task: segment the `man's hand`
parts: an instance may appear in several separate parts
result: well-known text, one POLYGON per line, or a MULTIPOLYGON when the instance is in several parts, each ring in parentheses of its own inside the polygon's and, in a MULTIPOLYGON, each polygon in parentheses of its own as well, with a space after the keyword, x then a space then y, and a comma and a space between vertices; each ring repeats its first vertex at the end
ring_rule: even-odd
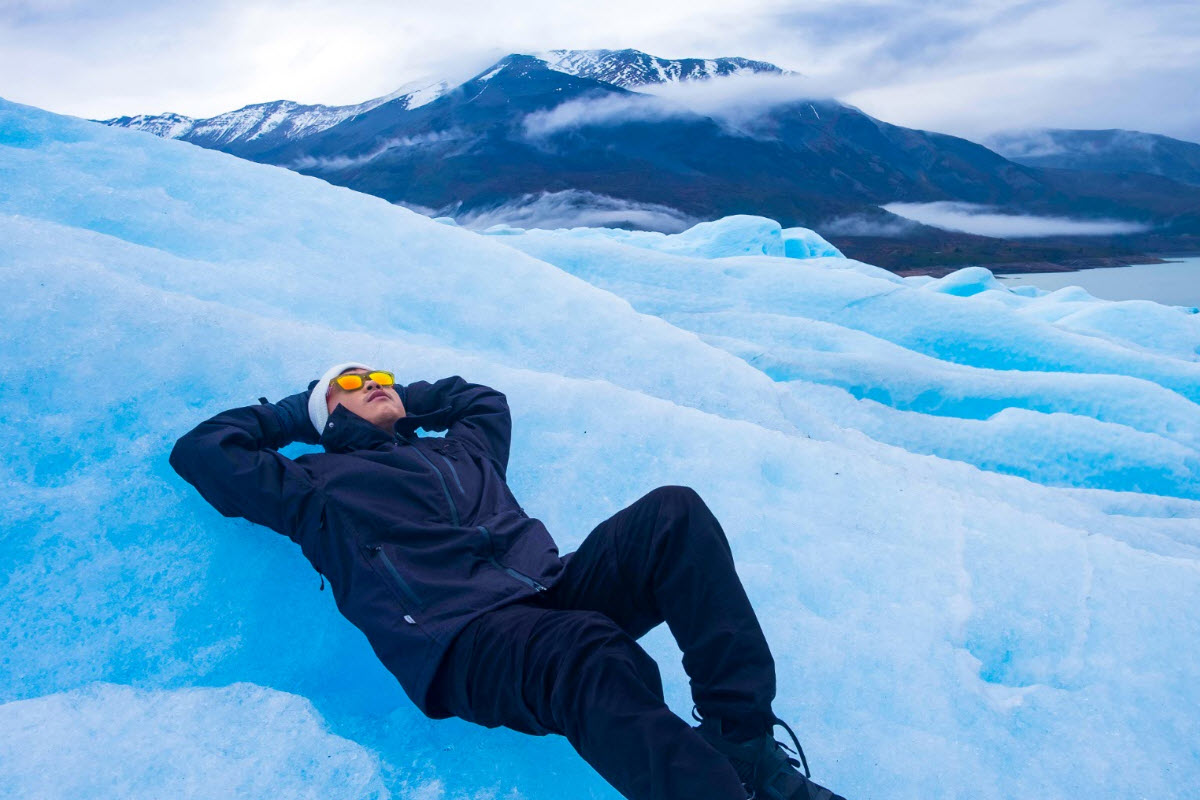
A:
POLYGON ((320 434, 314 429, 308 413, 308 406, 309 398, 317 382, 313 380, 306 391, 304 391, 287 397, 273 404, 268 404, 279 420, 284 436, 290 441, 297 441, 309 444, 319 444, 320 434))

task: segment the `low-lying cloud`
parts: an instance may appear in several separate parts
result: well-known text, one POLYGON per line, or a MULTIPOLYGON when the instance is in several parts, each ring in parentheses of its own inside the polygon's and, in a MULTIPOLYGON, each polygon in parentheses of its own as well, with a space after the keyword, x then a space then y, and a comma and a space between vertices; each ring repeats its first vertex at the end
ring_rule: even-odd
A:
POLYGON ((671 117, 682 116, 688 113, 686 109, 669 105, 656 98, 641 94, 616 94, 570 100, 548 110, 531 113, 523 121, 525 135, 531 138, 540 138, 552 135, 563 130, 589 126, 617 125, 632 122, 657 122, 671 117))
POLYGON ((759 117, 775 106, 820 99, 824 96, 813 81, 797 75, 754 75, 750 74, 664 84, 652 84, 638 87, 637 92, 573 99, 548 110, 531 113, 524 120, 525 134, 531 138, 547 137, 563 130, 589 126, 618 125, 633 122, 657 122, 672 118, 708 117, 726 124, 738 126, 759 117))
POLYGON ((667 233, 678 233, 694 225, 698 220, 676 209, 664 205, 636 202, 580 190, 528 194, 491 209, 472 211, 456 215, 456 220, 465 227, 480 230, 498 224, 527 229, 550 229, 580 227, 616 227, 652 230, 667 233))
POLYGON ((918 225, 911 220, 897 216, 870 216, 866 214, 853 214, 833 219, 820 225, 818 231, 821 235, 836 236, 890 237, 903 237, 911 235, 919 229, 918 225))
POLYGON ((1050 131, 1040 130, 1012 131, 995 134, 984 139, 982 143, 991 149, 1007 158, 1023 158, 1053 156, 1064 154, 1067 150, 1050 131))
POLYGON ((1123 154, 1133 151, 1153 153, 1158 145, 1154 136, 1136 131, 1117 130, 1080 131, 1044 129, 1042 130, 1014 131, 999 133, 987 138, 983 143, 1007 158, 1036 158, 1074 154, 1093 156, 1100 156, 1112 153, 1123 154))
POLYGON ((1074 236, 1095 236, 1136 233, 1148 230, 1150 226, 1140 223, 1108 219, 1090 220, 1001 213, 993 207, 957 202, 936 202, 932 203, 894 203, 883 206, 887 211, 917 222, 947 230, 1000 238, 1030 238, 1065 235, 1074 236))
POLYGON ((369 151, 360 155, 323 157, 305 156, 294 161, 288 167, 295 170, 335 171, 364 165, 393 150, 413 147, 453 140, 461 137, 461 132, 455 129, 435 131, 414 136, 400 137, 385 140, 369 151))
POLYGON ((645 92, 693 113, 716 118, 735 124, 760 116, 775 107, 811 100, 829 100, 833 95, 814 79, 798 74, 784 74, 753 74, 735 75, 707 80, 650 85, 638 88, 640 92, 645 92))

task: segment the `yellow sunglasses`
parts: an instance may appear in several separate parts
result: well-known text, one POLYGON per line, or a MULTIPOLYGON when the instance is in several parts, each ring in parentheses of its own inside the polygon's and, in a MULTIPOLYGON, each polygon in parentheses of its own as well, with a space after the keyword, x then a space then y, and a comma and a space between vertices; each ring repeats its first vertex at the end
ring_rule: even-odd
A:
POLYGON ((372 371, 364 375, 353 373, 339 375, 330 381, 331 386, 335 384, 345 391, 354 391, 362 388, 368 379, 382 387, 395 385, 394 373, 383 371, 372 371))

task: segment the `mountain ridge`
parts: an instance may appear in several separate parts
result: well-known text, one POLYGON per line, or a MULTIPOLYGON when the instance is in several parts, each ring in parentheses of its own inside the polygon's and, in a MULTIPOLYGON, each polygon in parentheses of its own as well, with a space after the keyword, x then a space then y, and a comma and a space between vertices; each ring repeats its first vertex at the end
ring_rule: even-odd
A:
MULTIPOLYGON (((445 79, 431 83, 418 82, 405 85, 386 95, 349 105, 304 104, 284 99, 252 104, 208 118, 194 118, 173 112, 121 116, 97 121, 107 125, 144 130, 164 138, 176 138, 192 141, 203 139, 206 147, 256 139, 277 128, 284 129, 286 138, 293 139, 315 134, 390 102, 403 100, 407 110, 429 103, 456 86, 445 79)), ((743 74, 793 74, 770 63, 737 57, 724 57, 713 59, 664 59, 634 50, 560 50, 544 51, 540 54, 510 54, 469 80, 479 78, 515 57, 543 59, 552 69, 568 74, 602 81, 626 88, 648 84, 697 80, 743 74), (638 63, 640 70, 629 69, 628 59, 638 63), (651 79, 652 72, 663 79, 656 81, 651 79)))
POLYGON ((986 139, 988 146, 1015 162, 1029 166, 1063 169, 1081 169, 1112 173, 1135 172, 1156 175, 1192 185, 1200 185, 1200 144, 1163 135, 1124 129, 1105 129, 1101 130, 1045 128, 1026 131, 1014 131, 995 134, 986 139))
POLYGON ((634 88, 651 84, 673 83, 750 74, 770 74, 775 75, 796 74, 766 62, 737 57, 724 57, 713 59, 664 59, 632 49, 616 50, 550 50, 535 54, 553 69, 603 81, 626 88, 634 88))
POLYGON ((804 98, 775 102, 737 119, 637 90, 645 86, 786 73, 774 65, 742 59, 664 60, 634 50, 560 51, 508 55, 456 86, 440 84, 347 107, 303 107, 283 101, 249 107, 254 113, 188 129, 180 118, 137 118, 144 129, 261 162, 283 166, 398 203, 449 215, 478 214, 530 197, 569 191, 602 196, 619 202, 670 207, 686 218, 707 219, 748 212, 819 230, 847 218, 864 218, 877 227, 902 226, 905 232, 880 248, 868 236, 833 241, 852 255, 895 269, 936 241, 950 263, 989 263, 1002 249, 1005 262, 1137 256, 1139 248, 1186 250, 1200 247, 1200 189, 1151 175, 1049 169, 1023 164, 963 138, 892 125, 833 99, 804 98), (1024 214, 1126 220, 1154 228, 1153 237, 1068 241, 1060 248, 1012 242, 998 249, 967 234, 950 233, 902 221, 880 207, 890 202, 966 202, 1024 214))
POLYGON ((106 125, 144 130, 164 138, 180 139, 215 149, 241 142, 250 142, 274 134, 269 141, 280 138, 289 140, 313 135, 354 117, 389 103, 402 102, 405 108, 416 108, 434 99, 449 88, 447 82, 440 81, 432 84, 407 85, 391 93, 356 104, 343 106, 330 106, 322 104, 303 104, 288 100, 278 100, 253 104, 208 118, 193 118, 171 112, 157 115, 123 116, 99 121, 106 125))

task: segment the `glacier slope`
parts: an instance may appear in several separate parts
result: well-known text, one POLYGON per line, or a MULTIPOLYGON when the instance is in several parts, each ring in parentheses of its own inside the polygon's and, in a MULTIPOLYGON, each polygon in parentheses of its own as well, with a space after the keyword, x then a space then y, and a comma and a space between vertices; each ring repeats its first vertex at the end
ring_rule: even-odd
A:
MULTIPOLYGON (((836 425, 808 399, 839 387, 780 381, 699 338, 572 276, 495 240, 456 230, 320 182, 190 147, 0 103, 0 302, 9 334, 0 368, 0 477, 10 489, 0 501, 0 637, 6 656, 0 671, 0 787, 56 798, 74 793, 55 768, 110 775, 112 753, 138 752, 108 797, 158 797, 169 787, 201 797, 238 785, 247 797, 303 796, 291 768, 309 777, 314 797, 617 797, 561 740, 421 718, 335 607, 293 544, 271 532, 219 516, 172 474, 164 459, 175 437, 211 412, 293 392, 324 365, 349 355, 394 367, 405 381, 458 373, 505 390, 515 411, 511 483, 528 512, 544 520, 565 553, 596 523, 658 484, 685 483, 698 489, 725 525, 741 574, 778 661, 777 713, 798 728, 818 777, 851 797, 1181 796, 1200 779, 1195 708, 1199 682, 1200 504, 1186 499, 1082 488, 1056 488, 893 447, 836 425), (151 769, 150 751, 204 761, 196 773, 151 769), (263 769, 280 771, 279 783, 255 783, 263 769)), ((1110 377, 1067 376, 1110 398, 1093 402, 1126 422, 1151 415, 1139 391, 1152 382, 1102 360, 1106 350, 1089 351, 1110 377)), ((843 262, 837 270, 787 259, 813 293, 850 272, 906 292, 913 318, 938 294, 843 262)), ((642 641, 660 663, 671 708, 686 716, 689 690, 670 634, 662 626, 642 641)), ((715 303, 694 258, 673 275, 672 313, 715 303)), ((779 259, 710 260, 716 271, 776 270, 779 259)), ((1065 403, 1074 390, 1047 372, 1033 389, 1065 403)), ((826 324, 852 328, 864 318, 833 305, 826 324)), ((867 371, 886 378, 890 350, 867 371)), ((660 254, 640 248, 646 271, 660 254)), ((941 322, 945 336, 973 334, 941 322)), ((1188 426, 1186 405, 1168 406, 1188 426)))
POLYGON ((0 706, 0 727, 12 735, 0 739, 0 792, 9 798, 64 797, 141 797, 150 786, 158 796, 191 797, 285 797, 297 800, 321 800, 337 796, 376 800, 389 796, 380 776, 378 760, 366 748, 327 732, 319 716, 303 698, 247 684, 168 691, 141 690, 99 682, 83 688, 0 706), (46 776, 54 776, 52 788, 46 776))
POLYGON ((724 244, 729 231, 753 231, 752 218, 731 218, 715 223, 697 247, 696 229, 672 236, 648 253, 621 231, 505 231, 498 241, 547 261, 626 298, 635 308, 702 335, 796 392, 803 405, 884 442, 1055 485, 1129 490, 1200 499, 1200 358, 1200 314, 1150 303, 1097 301, 1078 290, 1032 296, 1009 292, 987 270, 970 267, 939 280, 906 280, 872 266, 838 257, 777 258, 778 227, 760 226, 763 257, 734 256, 724 244), (838 387, 842 393, 822 391, 812 384, 838 387))

